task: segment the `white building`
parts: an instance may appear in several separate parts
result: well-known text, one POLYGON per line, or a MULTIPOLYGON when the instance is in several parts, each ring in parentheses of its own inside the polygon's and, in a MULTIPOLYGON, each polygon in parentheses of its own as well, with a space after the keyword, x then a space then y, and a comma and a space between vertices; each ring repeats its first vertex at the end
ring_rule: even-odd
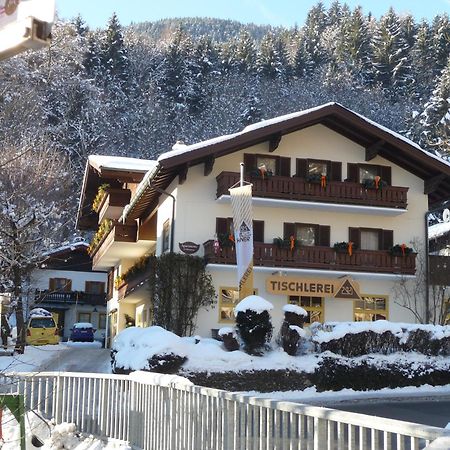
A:
POLYGON ((425 252, 425 215, 430 206, 448 199, 450 195, 450 164, 426 152, 409 140, 335 103, 254 124, 237 133, 186 146, 179 145, 172 151, 162 154, 157 161, 143 161, 138 166, 135 159, 90 157, 87 165, 78 218, 78 228, 95 230, 105 218, 111 219, 101 232, 91 250, 94 270, 109 270, 111 287, 115 277, 117 282, 108 305, 112 335, 122 329, 131 318, 141 327, 150 324, 149 297, 145 284, 146 272, 144 265, 137 278, 127 277, 127 281, 117 277, 125 274, 143 255, 171 251, 179 252, 182 243, 199 244, 197 255, 206 257, 218 298, 213 309, 198 312, 196 333, 207 336, 222 326, 233 322, 232 310, 237 298, 234 247, 227 241, 232 217, 228 188, 238 181, 240 161, 245 163, 246 179, 253 184, 255 291, 275 305, 273 314, 275 325, 281 322, 283 305, 289 302, 301 304, 309 313, 309 321, 339 321, 388 319, 392 321, 413 322, 414 317, 394 295, 393 288, 401 278, 414 282, 416 252, 425 252), (335 295, 342 277, 348 277, 359 289, 360 299, 342 299, 335 295), (103 196, 98 216, 91 212, 91 205, 102 183, 108 183, 110 191, 103 196), (279 281, 293 281, 289 293, 279 281), (326 284, 335 286, 334 294, 325 288, 326 284), (289 243, 292 235, 296 246, 291 249, 289 243), (263 164, 268 172, 263 175, 259 169, 263 164), (214 239, 221 241, 220 249, 214 239))
POLYGON ((34 289, 34 299, 30 307, 42 307, 52 312, 60 330, 60 334, 63 339, 68 339, 70 335, 70 330, 75 322, 91 322, 96 329, 95 338, 100 341, 105 337, 107 320, 106 301, 106 290, 107 273, 92 271, 92 262, 87 252, 88 243, 82 242, 75 242, 71 244, 55 249, 48 253, 40 268, 35 270, 32 275, 32 285, 34 289))

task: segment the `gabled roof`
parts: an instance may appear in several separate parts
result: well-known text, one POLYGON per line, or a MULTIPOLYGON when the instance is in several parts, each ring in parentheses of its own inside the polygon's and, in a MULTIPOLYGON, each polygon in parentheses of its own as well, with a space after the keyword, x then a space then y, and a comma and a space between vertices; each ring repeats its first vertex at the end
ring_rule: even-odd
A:
POLYGON ((95 229, 97 225, 97 215, 91 209, 92 203, 97 193, 99 186, 104 183, 108 183, 112 186, 119 186, 123 183, 129 182, 138 183, 142 180, 146 173, 158 165, 157 161, 134 158, 112 156, 96 155, 90 155, 86 164, 76 223, 77 228, 82 229, 95 229))
POLYGON ((450 163, 425 151, 414 142, 387 128, 337 103, 328 103, 317 107, 267 120, 251 125, 236 133, 218 137, 198 143, 186 146, 178 144, 175 149, 161 155, 158 159, 158 163, 146 177, 145 184, 139 188, 139 195, 135 195, 126 211, 127 218, 136 218, 156 205, 159 194, 158 190, 166 188, 176 176, 180 176, 180 181, 184 178, 189 167, 200 164, 205 164, 205 175, 211 171, 215 159, 263 142, 268 142, 267 151, 275 151, 280 141, 284 135, 318 124, 322 124, 364 147, 368 161, 378 154, 384 158, 412 173, 425 181, 425 191, 429 196, 430 205, 442 202, 450 197, 450 163))
POLYGON ((92 261, 87 251, 88 245, 85 241, 77 241, 53 249, 44 253, 45 258, 39 267, 42 269, 62 270, 73 271, 81 271, 88 272, 92 271, 92 261))

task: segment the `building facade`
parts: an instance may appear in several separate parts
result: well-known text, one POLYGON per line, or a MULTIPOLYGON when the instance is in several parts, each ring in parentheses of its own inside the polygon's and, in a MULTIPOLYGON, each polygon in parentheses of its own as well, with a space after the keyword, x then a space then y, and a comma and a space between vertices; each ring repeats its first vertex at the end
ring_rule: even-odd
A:
MULTIPOLYGON (((308 311, 308 323, 319 321, 388 320, 406 322, 415 321, 414 316, 395 295, 397 282, 415 283, 417 254, 425 251, 425 216, 430 206, 448 198, 450 191, 450 164, 428 154, 415 144, 383 127, 337 104, 333 103, 252 125, 238 133, 187 146, 179 145, 153 162, 142 162, 150 168, 142 177, 135 176, 134 182, 124 180, 123 173, 95 169, 95 156, 88 162, 77 225, 83 229, 97 229, 107 219, 109 225, 91 249, 94 270, 109 270, 112 296, 108 305, 112 336, 129 323, 145 326, 151 323, 151 303, 146 285, 145 255, 198 248, 197 255, 205 257, 217 295, 217 304, 208 310, 200 310, 197 319, 197 333, 204 336, 214 335, 217 329, 233 322, 233 308, 238 300, 235 251, 231 238, 232 216, 228 189, 239 181, 239 163, 244 162, 246 180, 253 184, 254 291, 274 304, 273 318, 276 326, 282 319, 282 306, 287 303, 298 303, 308 311), (103 207, 97 218, 83 213, 97 195, 99 186, 105 182, 130 191, 130 198, 112 218, 108 216, 107 207, 103 207), (341 295, 344 281, 355 289, 356 297, 341 295)), ((105 204, 112 195, 106 194, 105 204)))
POLYGON ((92 271, 92 262, 87 251, 88 245, 84 242, 75 242, 75 243, 56 249, 47 254, 40 268, 35 270, 32 275, 33 297, 30 307, 42 307, 52 313, 58 326, 61 338, 66 341, 70 336, 70 331, 75 322, 91 322, 96 330, 95 339, 101 341, 105 338, 107 325, 106 292, 107 273, 92 271))

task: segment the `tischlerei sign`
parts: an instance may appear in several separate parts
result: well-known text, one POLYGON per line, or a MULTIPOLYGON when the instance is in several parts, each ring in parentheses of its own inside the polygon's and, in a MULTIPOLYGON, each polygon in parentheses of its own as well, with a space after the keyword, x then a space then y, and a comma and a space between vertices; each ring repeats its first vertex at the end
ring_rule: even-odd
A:
POLYGON ((314 296, 321 297, 327 297, 353 299, 359 299, 359 285, 349 278, 335 279, 309 279, 293 277, 284 277, 278 276, 276 277, 270 277, 266 279, 266 291, 273 294, 280 295, 314 296))

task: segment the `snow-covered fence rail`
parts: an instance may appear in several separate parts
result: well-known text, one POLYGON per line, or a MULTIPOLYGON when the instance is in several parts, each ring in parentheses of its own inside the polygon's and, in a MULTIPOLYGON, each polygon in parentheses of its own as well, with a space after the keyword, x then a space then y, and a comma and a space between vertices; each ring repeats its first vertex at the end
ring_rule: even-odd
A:
POLYGON ((436 439, 450 437, 450 431, 439 428, 324 408, 245 396, 224 391, 196 386, 184 379, 174 376, 136 372, 129 376, 73 373, 31 373, 0 377, 1 392, 17 392, 25 394, 26 408, 35 410, 57 422, 74 422, 81 432, 128 441, 133 449, 188 450, 289 449, 314 450, 423 450, 436 439))

